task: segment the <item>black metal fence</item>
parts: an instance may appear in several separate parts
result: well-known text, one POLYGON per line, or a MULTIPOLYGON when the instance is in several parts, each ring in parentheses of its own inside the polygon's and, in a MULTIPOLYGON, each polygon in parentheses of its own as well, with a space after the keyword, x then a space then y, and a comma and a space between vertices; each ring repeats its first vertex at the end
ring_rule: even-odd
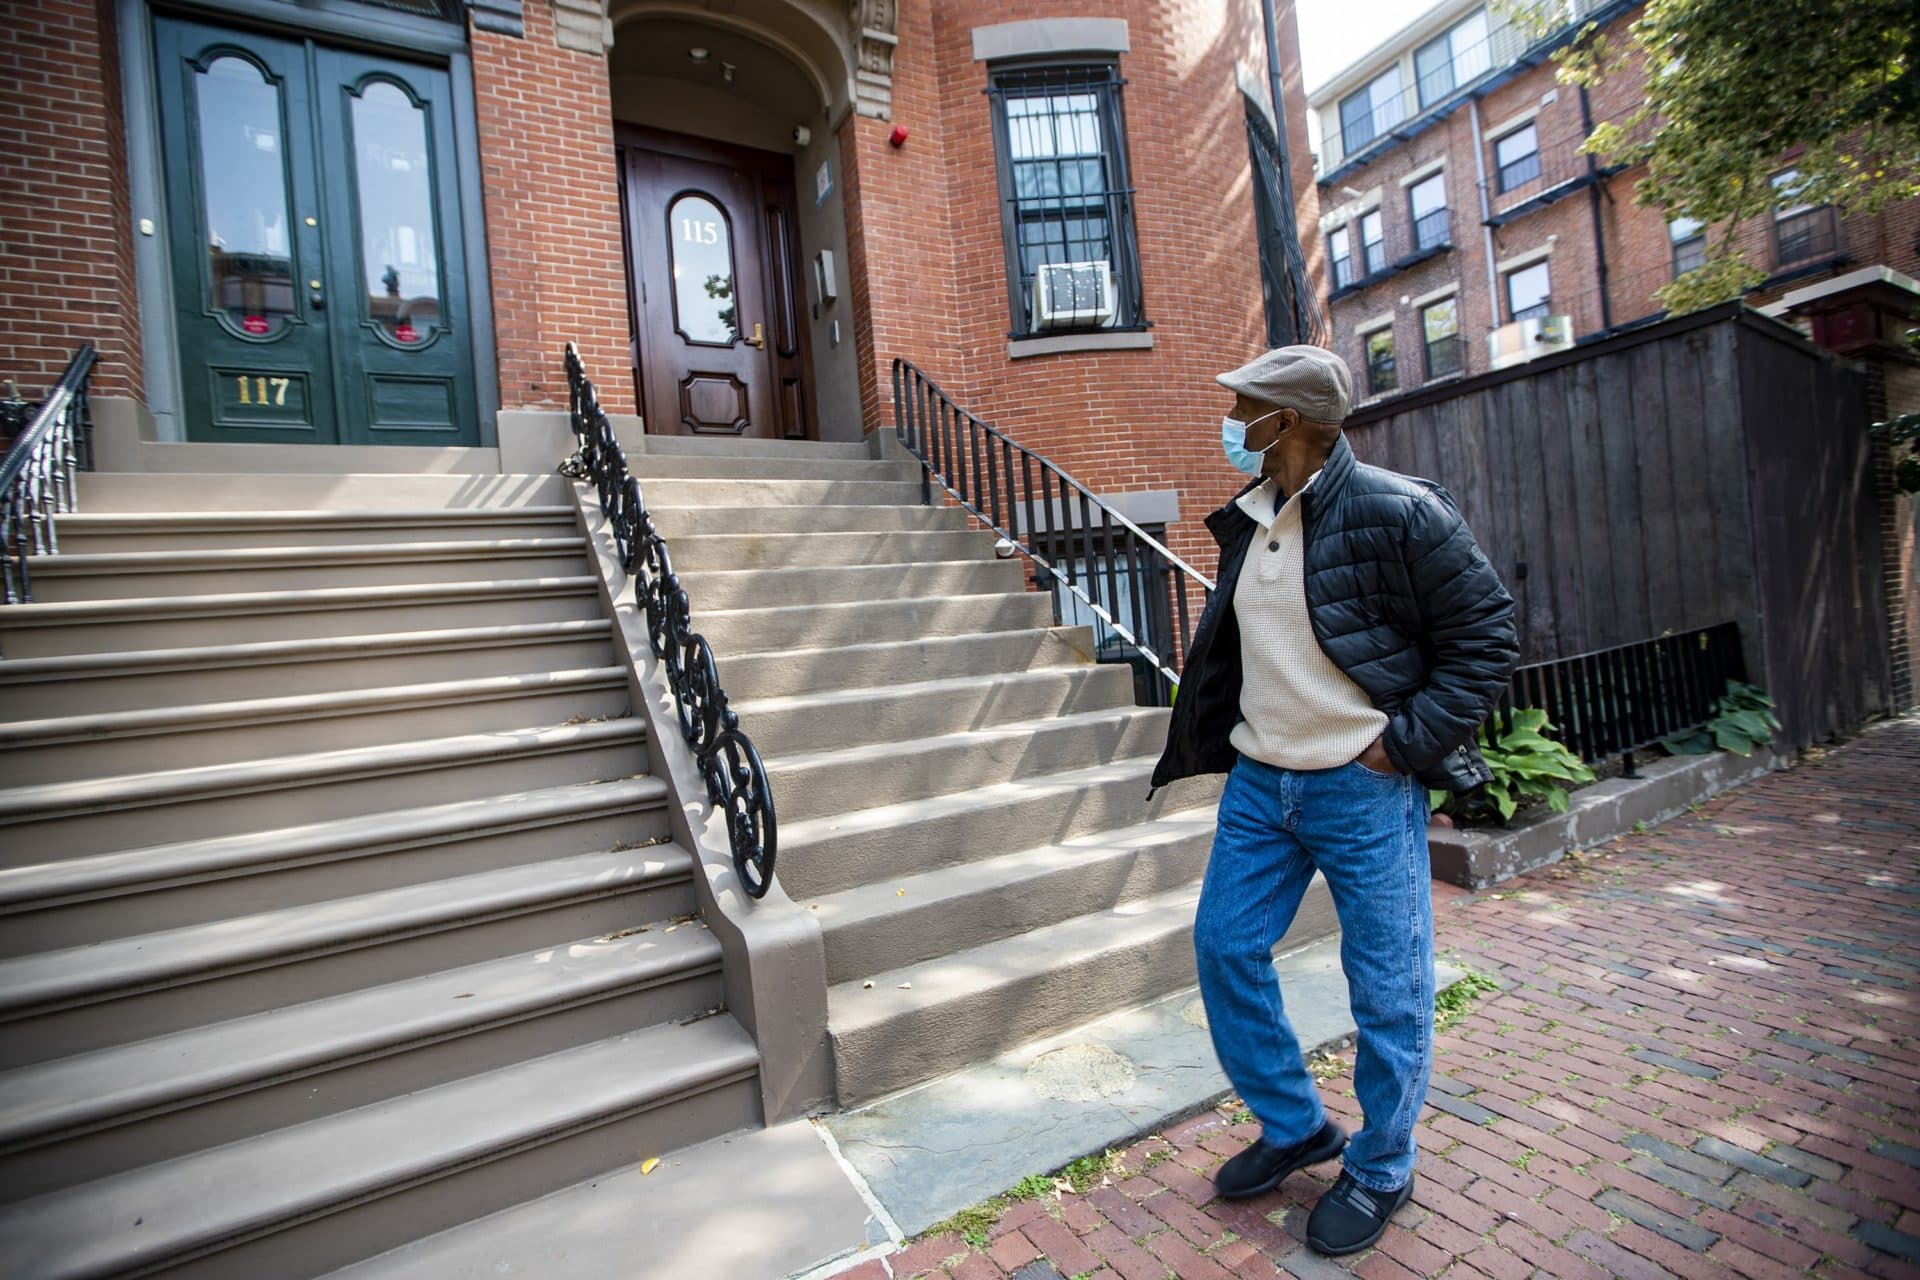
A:
POLYGON ((1729 681, 1747 679, 1738 624, 1730 621, 1716 626, 1519 667, 1497 705, 1489 730, 1497 734, 1511 730, 1516 708, 1543 708, 1553 726, 1550 735, 1590 763, 1615 755, 1622 757, 1625 776, 1634 776, 1633 753, 1650 747, 1664 738, 1708 722, 1729 681))
POLYGON ((1104 647, 1135 665, 1137 689, 1146 705, 1169 705, 1196 621, 1189 595, 1204 601, 1212 591, 1211 581, 1043 456, 1019 444, 960 407, 911 362, 896 358, 892 365, 897 440, 923 465, 923 500, 930 501, 935 480, 961 506, 991 528, 1032 564, 1034 586, 1053 595, 1056 621, 1062 621, 1062 602, 1071 597, 1077 614, 1092 615, 1104 647))
POLYGON ((31 601, 30 556, 58 552, 54 515, 74 509, 78 472, 93 469, 92 428, 88 398, 89 381, 98 357, 95 348, 87 343, 76 351, 59 381, 14 440, 0 466, 0 574, 4 579, 4 604, 31 601))

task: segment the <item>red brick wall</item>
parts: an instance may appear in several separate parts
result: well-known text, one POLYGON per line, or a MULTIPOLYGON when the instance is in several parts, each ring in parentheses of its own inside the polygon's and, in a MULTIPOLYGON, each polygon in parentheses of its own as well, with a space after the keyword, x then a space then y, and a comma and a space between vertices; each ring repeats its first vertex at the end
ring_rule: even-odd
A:
POLYGON ((143 386, 117 45, 110 7, 87 0, 16 0, 0 25, 0 235, 0 377, 15 377, 24 396, 36 400, 52 386, 78 344, 93 341, 102 355, 92 383, 96 394, 140 396, 143 386))
POLYGON ((525 39, 473 30, 471 45, 502 408, 564 406, 567 392, 562 358, 565 342, 576 342, 610 412, 634 412, 634 405, 609 86, 604 58, 561 48, 555 42, 552 7, 543 0, 525 5, 525 39))
MULTIPOLYGON (((869 311, 861 353, 874 378, 862 386, 869 423, 892 425, 886 362, 907 353, 967 407, 1021 442, 1051 457, 1096 492, 1179 489, 1182 520, 1168 532, 1174 549, 1211 571, 1213 545, 1198 521, 1240 484, 1220 455, 1217 423, 1228 401, 1211 379, 1264 348, 1264 329, 1243 103, 1234 73, 1239 58, 1265 83, 1264 39, 1257 6, 1223 0, 1118 0, 1075 8, 1073 16, 1126 18, 1133 48, 1120 59, 1146 317, 1153 322, 1154 349, 1008 359, 1009 312, 985 65, 972 59, 971 32, 976 26, 1059 15, 1059 6, 1036 0, 952 0, 932 6, 930 28, 917 5, 903 7, 900 54, 894 76, 894 119, 912 133, 902 152, 888 154, 885 124, 856 122, 848 169, 850 206, 859 208, 853 251, 856 306, 869 311)), ((1279 11, 1290 92, 1289 120, 1301 223, 1310 228, 1318 217, 1310 170, 1291 4, 1279 11)))

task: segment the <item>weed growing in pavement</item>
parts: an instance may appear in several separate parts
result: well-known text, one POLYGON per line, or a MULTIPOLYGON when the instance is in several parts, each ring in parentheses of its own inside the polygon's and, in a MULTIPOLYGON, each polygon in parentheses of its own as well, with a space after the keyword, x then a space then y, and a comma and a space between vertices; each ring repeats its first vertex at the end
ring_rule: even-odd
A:
MULTIPOLYGON (((965 1209, 931 1227, 918 1238, 925 1239, 948 1233, 958 1234, 976 1249, 985 1249, 989 1242, 988 1232, 1016 1201, 1041 1199, 1067 1191, 1082 1194, 1096 1186, 1111 1172, 1117 1170, 1120 1153, 1112 1148, 1102 1152, 1081 1157, 1051 1174, 1030 1174, 1018 1181, 1007 1192, 965 1209)), ((1149 1155, 1142 1168, 1149 1168, 1171 1155, 1171 1150, 1158 1150, 1149 1155)))
POLYGON ((1315 1053, 1307 1065, 1316 1082, 1323 1083, 1344 1074, 1348 1069, 1346 1061, 1335 1053, 1321 1051, 1315 1053))
POLYGON ((1470 1003, 1484 993, 1500 990, 1498 982, 1489 975, 1468 969, 1461 978, 1436 995, 1434 1027, 1436 1031, 1451 1027, 1463 1017, 1470 1003))

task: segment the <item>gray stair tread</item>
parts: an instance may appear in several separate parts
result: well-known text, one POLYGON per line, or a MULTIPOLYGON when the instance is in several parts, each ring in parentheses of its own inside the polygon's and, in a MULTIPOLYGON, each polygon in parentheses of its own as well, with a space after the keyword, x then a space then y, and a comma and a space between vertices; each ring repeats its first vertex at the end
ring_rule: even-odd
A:
MULTIPOLYGON (((0 1147, 152 1112, 441 1039, 686 973, 718 969, 721 947, 704 925, 661 921, 631 932, 514 955, 0 1072, 0 1147)), ((662 846, 644 851, 657 860, 662 846)))
POLYGON ((333 637, 9 659, 0 663, 0 684, 81 676, 137 674, 201 667, 214 668, 337 658, 363 659, 413 651, 484 647, 611 634, 611 623, 606 618, 333 637))
POLYGON ((33 602, 9 605, 0 621, 13 621, 23 625, 42 625, 63 621, 116 621, 167 616, 215 616, 238 613, 285 612, 491 598, 510 599, 529 594, 585 594, 597 589, 598 578, 585 574, 538 578, 477 580, 468 582, 400 584, 382 586, 303 588, 277 591, 194 594, 64 602, 33 602))
MULTIPOLYGON (((1043 682, 1063 674, 1096 670, 1096 664, 1083 661, 1063 661, 989 676, 970 675, 904 683, 827 690, 821 692, 766 698, 729 704, 750 727, 750 715, 803 710, 838 713, 880 698, 894 698, 976 688, 988 680, 997 685, 1006 683, 1043 682)), ((861 648, 876 648, 882 646, 857 646, 861 648)))
POLYGON ((48 1194, 0 1208, 0 1248, 19 1272, 42 1280, 114 1274, 160 1263, 195 1249, 320 1213, 458 1170, 542 1140, 752 1075, 758 1066, 756 1045, 730 1014, 682 1025, 666 1023, 48 1194))
MULTIPOLYGON (((895 595, 884 598, 791 605, 762 606, 731 609, 699 608, 696 614, 696 624, 703 619, 722 616, 750 617, 756 615, 793 614, 808 614, 839 610, 861 610, 917 604, 1000 601, 1010 596, 1021 597, 1032 594, 1022 591, 961 594, 942 593, 922 596, 895 595)), ((15 609, 39 606, 8 606, 15 609)), ((885 566, 895 570, 901 566, 885 566)), ((794 652, 784 648, 779 652, 794 652)), ((745 656, 730 653, 725 656, 745 656)))
POLYGON ((118 552, 66 553, 38 558, 32 567, 36 577, 79 576, 138 572, 144 574, 316 566, 468 559, 487 559, 586 552, 586 540, 578 536, 381 543, 118 552))
POLYGON ((91 532, 117 530, 132 532, 302 527, 403 527, 503 522, 519 523, 550 522, 571 524, 576 520, 573 506, 533 505, 524 507, 352 509, 125 512, 75 512, 56 515, 57 528, 76 527, 91 532))
POLYGON ((1100 956, 1127 952, 1172 933, 1191 929, 1201 883, 1195 881, 1163 893, 1127 902, 1123 907, 1093 913, 883 973, 839 983, 829 988, 829 1022, 836 1034, 879 1026, 894 1018, 974 995, 983 990, 1028 979, 1037 973, 1065 969, 1100 956))
POLYGON ((126 805, 161 803, 186 797, 305 785, 346 778, 442 767, 546 750, 563 750, 645 738, 644 722, 637 718, 418 740, 410 742, 255 759, 244 763, 212 765, 0 790, 0 820, 126 805))
POLYGON ((917 572, 956 571, 1006 563, 997 559, 962 559, 815 565, 784 565, 735 569, 709 569, 689 570, 678 575, 691 586, 696 582, 739 582, 754 578, 766 579, 771 585, 783 579, 793 581, 805 578, 870 576, 896 578, 917 572))
POLYGON ((474 837, 565 821, 577 817, 664 804, 668 795, 665 781, 645 776, 538 789, 508 795, 357 815, 290 827, 157 845, 0 869, 0 912, 85 899, 150 884, 174 884, 198 878, 246 873, 274 866, 394 850, 461 837, 474 837))
POLYGON ((1163 709, 1127 705, 933 735, 906 742, 874 742, 856 746, 785 755, 767 763, 776 772, 830 764, 869 762, 878 765, 915 755, 949 751, 959 748, 988 747, 995 743, 1030 739, 1042 734, 1068 734, 1081 730, 1167 715, 1163 709))
POLYGON ((638 1164, 459 1226, 335 1272, 325 1280, 494 1280, 509 1276, 556 1280, 566 1277, 710 1277, 716 1280, 778 1280, 869 1246, 869 1210, 862 1194, 807 1120, 730 1134, 668 1154, 656 1169, 643 1175, 638 1164))
POLYGON ((625 685, 626 669, 610 666, 483 677, 395 686, 373 686, 333 692, 171 706, 146 710, 113 712, 0 723, 0 749, 73 738, 99 739, 113 736, 166 733, 276 721, 346 715, 419 706, 508 698, 538 693, 625 685))
POLYGON ((1136 779, 1144 797, 1156 758, 1142 755, 1086 768, 1029 777, 943 795, 832 815, 781 826, 780 839, 782 850, 798 850, 815 841, 829 840, 852 833, 880 831, 912 822, 947 818, 975 809, 989 809, 999 805, 1041 796, 1073 797, 1093 785, 1136 779))
POLYGON ((0 960, 0 1017, 51 1005, 97 1000, 131 991, 295 960, 306 955, 377 942, 561 902, 632 890, 646 884, 682 880, 691 875, 692 857, 674 845, 658 845, 641 850, 595 852, 403 886, 177 928, 0 960))

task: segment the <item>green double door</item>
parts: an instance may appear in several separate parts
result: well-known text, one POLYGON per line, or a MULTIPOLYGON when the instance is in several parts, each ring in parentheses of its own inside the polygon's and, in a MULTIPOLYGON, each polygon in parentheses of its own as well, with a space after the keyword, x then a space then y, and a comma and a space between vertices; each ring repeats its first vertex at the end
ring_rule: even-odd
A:
POLYGON ((473 445, 479 442, 449 76, 444 69, 159 16, 155 38, 184 419, 191 440, 331 444, 473 445))

